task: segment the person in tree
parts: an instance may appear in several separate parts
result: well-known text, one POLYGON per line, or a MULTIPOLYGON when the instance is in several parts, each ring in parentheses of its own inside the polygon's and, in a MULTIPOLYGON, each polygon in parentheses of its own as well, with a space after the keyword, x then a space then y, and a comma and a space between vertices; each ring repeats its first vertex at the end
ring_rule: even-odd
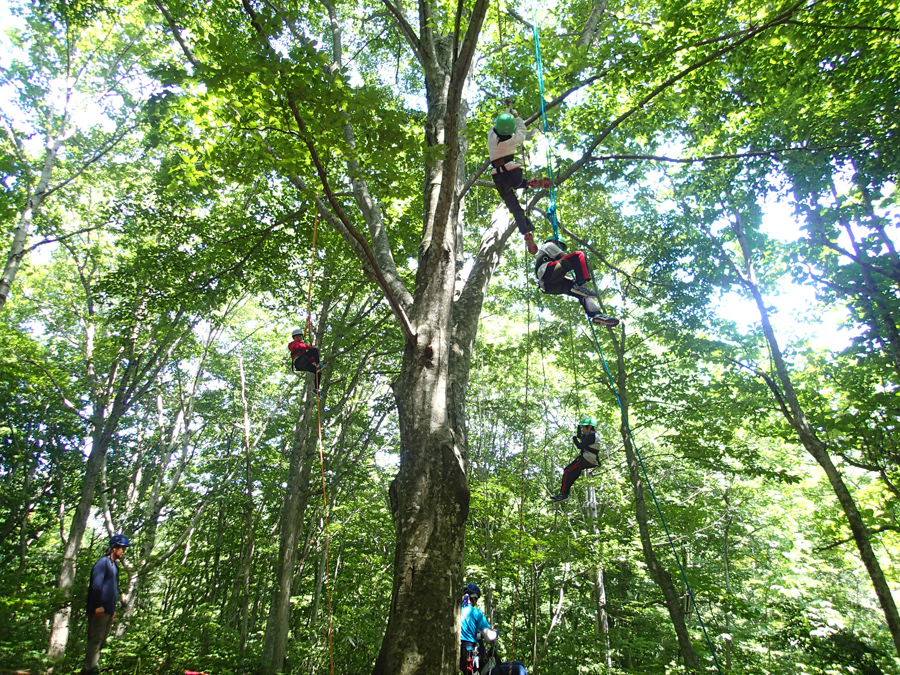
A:
POLYGON ((526 181, 520 164, 515 161, 514 154, 516 150, 526 139, 526 128, 524 120, 520 118, 515 108, 496 117, 493 128, 488 132, 488 148, 492 171, 492 179, 502 199, 513 216, 520 233, 524 236, 528 252, 533 255, 538 251, 533 238, 534 225, 526 215, 516 196, 515 190, 527 188, 550 188, 550 178, 539 178, 526 181))
POLYGON ((320 381, 320 375, 322 368, 319 351, 316 347, 304 343, 302 340, 304 333, 303 329, 298 327, 292 331, 292 341, 287 345, 291 356, 292 370, 296 372, 312 372, 315 376, 314 394, 319 397, 320 381))
POLYGON ((572 485, 580 476, 584 469, 598 466, 598 454, 601 448, 596 435, 596 420, 590 416, 585 416, 579 422, 575 434, 572 438, 572 442, 580 452, 579 456, 564 468, 560 493, 551 497, 551 502, 556 503, 564 502, 569 499, 572 485))
POLYGON ((475 606, 482 593, 477 584, 467 583, 462 604, 459 670, 467 675, 528 675, 524 665, 519 661, 497 663, 493 642, 496 638, 496 632, 488 639, 487 632, 492 630, 483 613, 475 606), (486 648, 485 641, 492 646, 486 648))
POLYGON ((118 599, 118 588, 119 568, 116 561, 123 557, 129 544, 128 538, 120 534, 116 534, 111 538, 105 554, 94 565, 91 572, 86 606, 88 623, 88 634, 85 660, 81 671, 82 675, 99 673, 99 665, 100 652, 105 645, 115 619, 118 599))
POLYGON ((538 249, 535 259, 535 273, 541 289, 544 293, 569 295, 578 299, 591 321, 597 325, 613 327, 619 324, 619 319, 601 313, 600 308, 595 299, 598 295, 585 285, 591 278, 584 255, 580 250, 566 255, 566 245, 561 239, 550 237, 538 249), (574 276, 574 280, 567 275, 571 272, 574 276))

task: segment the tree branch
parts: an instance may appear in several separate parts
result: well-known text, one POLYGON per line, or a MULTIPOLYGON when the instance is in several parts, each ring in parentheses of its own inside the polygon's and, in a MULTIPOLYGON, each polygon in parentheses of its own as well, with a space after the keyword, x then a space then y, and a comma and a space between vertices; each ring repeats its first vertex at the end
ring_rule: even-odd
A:
MULTIPOLYGON (((817 548, 812 550, 818 553, 826 551, 840 546, 855 539, 852 536, 834 542, 826 546, 817 548)), ((894 532, 900 532, 900 526, 890 525, 883 525, 869 529, 869 534, 876 534, 889 531, 894 532)))
POLYGON ((778 153, 797 151, 812 152, 826 150, 860 148, 859 144, 853 145, 842 145, 815 147, 797 147, 775 148, 741 153, 712 155, 704 157, 688 158, 677 158, 657 155, 627 154, 602 155, 598 156, 590 155, 587 161, 596 162, 611 160, 641 160, 673 163, 688 164, 722 160, 737 159, 776 155, 778 153))
MULTIPOLYGON (((397 317, 406 338, 410 343, 415 343, 416 337, 402 302, 395 294, 392 287, 385 278, 381 268, 378 264, 372 251, 367 242, 351 223, 332 191, 327 172, 315 146, 311 139, 311 135, 300 113, 295 95, 285 86, 285 94, 289 109, 314 164, 325 195, 332 208, 335 215, 340 221, 347 234, 356 241, 363 255, 370 265, 372 273, 397 317)), ((267 35, 259 22, 256 14, 248 0, 242 0, 242 6, 264 49, 279 66, 279 72, 284 75, 280 55, 272 46, 267 35)))
POLYGON ((178 27, 172 16, 160 0, 154 0, 154 3, 163 15, 173 34, 176 40, 180 45, 185 56, 194 67, 199 70, 202 64, 197 60, 184 40, 178 27))
POLYGON ((406 20, 398 8, 389 0, 381 0, 393 18, 404 37, 412 49, 417 59, 420 63, 424 63, 424 50, 421 42, 412 27, 406 20))

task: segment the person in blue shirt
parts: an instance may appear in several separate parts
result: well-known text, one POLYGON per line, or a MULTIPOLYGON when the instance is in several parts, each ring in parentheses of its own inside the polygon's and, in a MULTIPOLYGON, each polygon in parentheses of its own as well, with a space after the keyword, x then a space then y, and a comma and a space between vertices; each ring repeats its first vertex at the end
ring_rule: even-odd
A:
POLYGON ((479 646, 479 635, 492 628, 481 610, 476 607, 477 602, 481 595, 481 591, 477 584, 469 583, 465 586, 461 615, 461 644, 459 664, 460 671, 473 675, 528 675, 523 663, 516 661, 496 664, 494 659, 487 658, 483 645, 479 646))
POLYGON ((101 650, 105 644, 115 619, 118 599, 118 587, 119 569, 116 561, 123 557, 129 544, 128 538, 120 534, 116 534, 111 538, 105 554, 94 565, 91 572, 87 601, 88 635, 86 655, 81 675, 86 675, 99 672, 98 664, 101 650))

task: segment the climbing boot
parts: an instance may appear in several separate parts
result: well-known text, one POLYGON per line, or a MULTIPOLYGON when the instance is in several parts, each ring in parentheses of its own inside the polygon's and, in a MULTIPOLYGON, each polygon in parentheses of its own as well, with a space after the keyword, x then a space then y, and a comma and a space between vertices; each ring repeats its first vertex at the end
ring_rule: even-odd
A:
POLYGON ((595 298, 598 297, 596 292, 583 285, 580 284, 576 284, 572 287, 571 292, 572 294, 583 297, 591 297, 595 298))
POLYGON ((608 327, 614 327, 621 323, 619 319, 603 314, 598 313, 590 317, 592 322, 597 325, 608 327))
POLYGON ((559 503, 567 501, 571 496, 568 494, 564 494, 560 493, 553 496, 550 498, 551 503, 559 503))

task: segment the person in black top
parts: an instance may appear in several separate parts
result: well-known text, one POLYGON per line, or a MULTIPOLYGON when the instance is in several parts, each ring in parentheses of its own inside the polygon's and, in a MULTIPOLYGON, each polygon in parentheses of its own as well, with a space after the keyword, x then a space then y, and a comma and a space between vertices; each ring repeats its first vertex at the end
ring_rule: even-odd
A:
POLYGON ((99 663, 100 651, 104 647, 115 618, 118 599, 118 587, 119 569, 116 561, 123 557, 129 544, 128 538, 120 534, 116 534, 111 538, 105 555, 98 560, 92 568, 86 605, 88 622, 88 635, 86 655, 81 673, 85 675, 99 672, 99 663))
POLYGON ((575 481, 582 473, 584 469, 598 466, 598 456, 601 446, 596 435, 596 421, 593 417, 587 416, 580 420, 576 435, 572 437, 573 444, 580 450, 579 456, 572 462, 564 468, 560 493, 551 497, 551 502, 559 503, 569 499, 571 487, 575 481))

